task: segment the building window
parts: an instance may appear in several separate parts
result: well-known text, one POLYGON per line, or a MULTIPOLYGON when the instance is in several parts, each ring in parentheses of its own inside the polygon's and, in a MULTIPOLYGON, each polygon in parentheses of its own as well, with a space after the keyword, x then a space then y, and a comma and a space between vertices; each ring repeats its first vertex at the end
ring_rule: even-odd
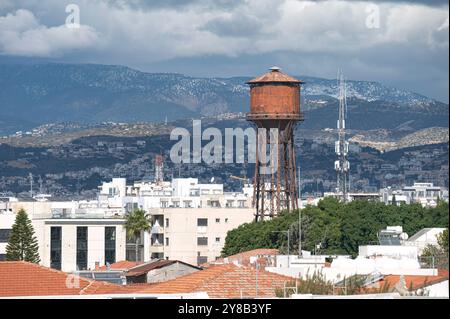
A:
POLYGON ((225 223, 228 223, 228 218, 225 218, 225 223))
POLYGON ((50 267, 54 269, 61 270, 61 260, 62 248, 61 244, 62 240, 62 228, 60 227, 51 227, 50 232, 51 232, 50 237, 51 235, 50 248, 50 267))
POLYGON ((126 212, 129 213, 133 212, 135 210, 139 208, 138 203, 126 203, 126 212))
POLYGON ((77 227, 77 246, 76 261, 77 269, 80 270, 87 270, 88 248, 88 227, 77 227))
POLYGON ((114 227, 105 227, 105 263, 107 263, 112 264, 116 262, 116 227, 112 226, 114 227))
POLYGON ((199 265, 207 263, 207 256, 198 256, 197 259, 197 264, 199 265))
POLYGON ((169 246, 169 239, 167 236, 165 239, 165 245, 168 246, 169 246))
POLYGON ((220 218, 216 218, 215 222, 216 220, 216 223, 220 223, 220 218))
POLYGON ((6 259, 6 254, 0 254, 0 261, 5 261, 6 259))
POLYGON ((206 218, 198 218, 197 221, 197 226, 208 226, 208 219, 206 218))
POLYGON ((215 239, 216 243, 220 243, 220 237, 216 237, 215 239))
POLYGON ((11 229, 0 229, 0 243, 8 243, 11 233, 11 229))
POLYGON ((197 240, 197 245, 202 246, 208 245, 208 238, 206 237, 198 237, 197 240))
POLYGON ((167 201, 162 201, 160 202, 161 208, 168 208, 169 206, 169 202, 167 201))
POLYGON ((165 226, 166 228, 169 227, 169 220, 167 217, 165 220, 165 226))

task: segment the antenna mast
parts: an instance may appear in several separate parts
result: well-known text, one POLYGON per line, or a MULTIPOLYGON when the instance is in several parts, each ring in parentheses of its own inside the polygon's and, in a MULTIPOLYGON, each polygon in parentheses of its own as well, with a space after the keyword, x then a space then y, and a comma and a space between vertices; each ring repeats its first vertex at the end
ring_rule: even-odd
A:
POLYGON ((337 193, 338 195, 344 203, 347 202, 348 186, 349 163, 348 158, 348 149, 349 143, 345 139, 345 121, 347 113, 346 86, 344 76, 341 70, 338 70, 338 75, 337 77, 339 93, 338 100, 339 98, 339 118, 337 122, 338 136, 338 141, 335 142, 335 151, 339 159, 335 163, 335 169, 337 172, 337 193))
POLYGON ((39 174, 39 181, 38 179, 39 186, 39 190, 40 194, 43 194, 43 181, 41 176, 39 174))
POLYGON ((33 198, 33 174, 31 173, 29 173, 30 183, 30 197, 33 198))

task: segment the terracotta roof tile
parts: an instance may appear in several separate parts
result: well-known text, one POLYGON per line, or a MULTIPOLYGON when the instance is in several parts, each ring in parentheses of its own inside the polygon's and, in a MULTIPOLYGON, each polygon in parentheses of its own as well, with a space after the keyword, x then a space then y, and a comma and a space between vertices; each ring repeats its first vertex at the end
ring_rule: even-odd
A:
POLYGON ((144 263, 131 268, 127 271, 125 275, 128 277, 139 276, 143 274, 147 273, 152 270, 162 268, 166 266, 171 265, 175 263, 179 263, 190 266, 199 270, 202 269, 198 267, 181 261, 175 260, 155 260, 153 261, 144 263))
POLYGON ((40 296, 63 295, 96 294, 125 293, 127 292, 122 290, 122 286, 117 285, 105 282, 91 280, 81 277, 31 263, 21 261, 11 262, 0 262, 0 297, 27 296, 40 296))
MULTIPOLYGON (((128 261, 124 260, 126 261, 119 261, 110 265, 110 269, 113 270, 127 270, 134 267, 139 265, 143 263, 143 262, 128 261)), ((101 266, 103 267, 99 267, 99 270, 107 270, 107 267, 105 266, 101 266)))
MULTIPOLYGON (((223 258, 218 259, 210 264, 214 265, 215 264, 221 264, 234 263, 236 262, 241 265, 251 265, 250 260, 252 257, 263 256, 273 256, 279 254, 279 249, 274 249, 260 248, 243 252, 223 258)), ((268 262, 265 257, 258 259, 258 263, 264 265, 268 262)))
MULTIPOLYGON (((405 275, 406 288, 409 289, 412 285, 413 289, 417 289, 421 288, 441 282, 448 279, 448 275, 446 276, 434 276, 412 275, 405 275)), ((379 281, 380 285, 381 286, 388 283, 390 287, 394 287, 400 280, 400 275, 386 275, 383 279, 379 281)))
POLYGON ((135 292, 146 293, 179 293, 202 292, 207 292, 211 298, 231 298, 252 297, 256 297, 256 286, 258 286, 258 297, 275 297, 275 288, 282 288, 284 284, 295 279, 277 274, 255 269, 251 267, 239 267, 232 264, 212 266, 210 268, 170 280, 162 283, 154 284, 135 292))

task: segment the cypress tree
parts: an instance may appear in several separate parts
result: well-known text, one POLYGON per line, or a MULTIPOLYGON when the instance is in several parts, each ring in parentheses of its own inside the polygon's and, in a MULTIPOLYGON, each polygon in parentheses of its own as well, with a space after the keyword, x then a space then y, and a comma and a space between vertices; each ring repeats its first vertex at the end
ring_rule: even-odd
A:
POLYGON ((17 213, 14 225, 12 227, 11 235, 8 243, 6 249, 6 260, 11 261, 24 261, 34 263, 39 263, 40 260, 38 250, 38 244, 31 221, 28 217, 24 209, 22 209, 17 213))
POLYGON ((397 204, 395 194, 393 194, 392 199, 392 205, 396 206, 397 204))

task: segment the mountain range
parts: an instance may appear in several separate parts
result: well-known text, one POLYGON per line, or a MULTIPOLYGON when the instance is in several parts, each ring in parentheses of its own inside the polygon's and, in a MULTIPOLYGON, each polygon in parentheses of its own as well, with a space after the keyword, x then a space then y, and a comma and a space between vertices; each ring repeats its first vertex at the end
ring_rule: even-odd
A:
MULTIPOLYGON (((68 122, 95 123, 108 121, 119 122, 157 122, 216 115, 228 112, 247 112, 249 103, 249 89, 246 83, 251 77, 209 78, 201 78, 169 73, 146 73, 122 66, 90 64, 32 63, 0 64, 0 135, 10 134, 20 130, 27 130, 46 123, 68 122)), ((384 128, 414 131, 434 126, 448 127, 448 104, 443 103, 410 91, 386 86, 377 82, 347 80, 348 114, 347 126, 356 129, 368 130, 384 128)), ((302 86, 302 106, 306 118, 302 128, 317 129, 336 126, 338 104, 336 80, 302 76, 295 76, 307 82, 302 86)))

